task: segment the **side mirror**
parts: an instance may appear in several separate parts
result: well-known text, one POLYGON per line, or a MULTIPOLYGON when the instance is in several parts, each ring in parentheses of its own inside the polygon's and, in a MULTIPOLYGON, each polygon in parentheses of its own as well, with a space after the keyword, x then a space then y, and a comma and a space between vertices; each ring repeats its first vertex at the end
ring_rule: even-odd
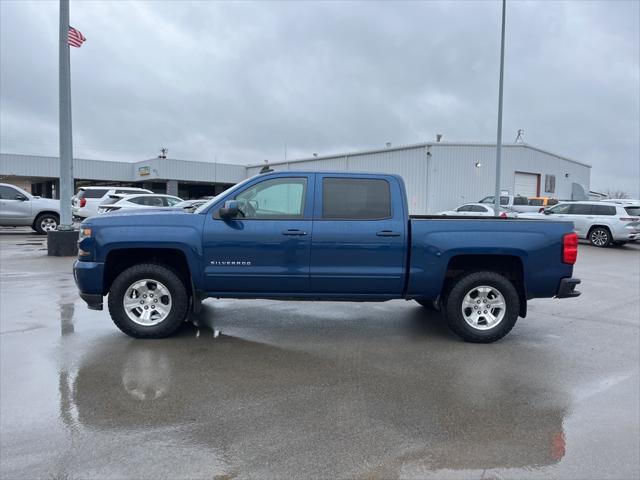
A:
POLYGON ((27 199, 27 197, 21 194, 16 194, 15 196, 15 200, 22 201, 26 201, 27 199))
POLYGON ((237 216, 239 212, 239 206, 237 200, 229 200, 225 202, 224 207, 219 209, 219 213, 220 217, 225 219, 229 219, 233 218, 237 216))

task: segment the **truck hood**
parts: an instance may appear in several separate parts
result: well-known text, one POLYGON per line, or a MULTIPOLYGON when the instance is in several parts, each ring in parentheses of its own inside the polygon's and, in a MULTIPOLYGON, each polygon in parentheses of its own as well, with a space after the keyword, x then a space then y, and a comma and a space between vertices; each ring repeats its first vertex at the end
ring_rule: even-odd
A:
POLYGON ((168 208, 148 209, 124 209, 87 218, 82 224, 99 227, 124 226, 172 226, 190 224, 195 224, 202 220, 202 216, 186 212, 179 208, 168 208))

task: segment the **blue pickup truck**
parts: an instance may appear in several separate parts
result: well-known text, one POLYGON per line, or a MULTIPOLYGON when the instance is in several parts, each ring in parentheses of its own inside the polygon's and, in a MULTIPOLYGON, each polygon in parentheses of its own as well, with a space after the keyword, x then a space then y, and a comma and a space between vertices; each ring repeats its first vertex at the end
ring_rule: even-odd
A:
POLYGON ((509 333, 519 317, 526 317, 527 299, 542 297, 575 297, 581 293, 574 289, 580 281, 571 277, 577 254, 577 239, 571 223, 480 217, 409 216, 404 181, 397 175, 286 171, 265 173, 241 182, 190 213, 177 210, 133 211, 88 218, 81 224, 78 259, 74 265, 74 274, 81 296, 91 309, 103 309, 103 297, 108 294, 108 307, 113 322, 126 334, 139 338, 161 338, 172 334, 207 297, 377 302, 395 299, 415 300, 424 307, 440 309, 452 331, 468 342, 490 343, 509 333))

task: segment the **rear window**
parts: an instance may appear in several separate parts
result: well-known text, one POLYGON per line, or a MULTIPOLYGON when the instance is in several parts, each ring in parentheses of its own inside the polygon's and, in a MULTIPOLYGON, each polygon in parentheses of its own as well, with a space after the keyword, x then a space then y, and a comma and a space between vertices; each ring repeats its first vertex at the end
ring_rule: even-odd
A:
POLYGON ((602 205, 593 205, 592 208, 592 215, 615 215, 616 213, 616 207, 612 206, 602 205))
POLYGON ((640 216, 640 206, 634 206, 630 207, 624 207, 624 208, 627 213, 628 214, 632 216, 640 216))
POLYGON ((120 196, 110 196, 102 202, 101 205, 110 205, 114 204, 123 198, 120 196))
POLYGON ((390 184, 385 180, 379 179, 333 178, 323 178, 323 218, 336 219, 370 220, 390 218, 391 214, 390 184))
POLYGON ((145 192, 141 192, 141 190, 134 189, 120 188, 118 189, 116 189, 114 193, 119 193, 134 194, 147 193, 145 192))
POLYGON ((76 197, 80 199, 85 198, 93 199, 97 198, 101 198, 110 190, 106 189, 89 189, 85 190, 81 188, 76 197))

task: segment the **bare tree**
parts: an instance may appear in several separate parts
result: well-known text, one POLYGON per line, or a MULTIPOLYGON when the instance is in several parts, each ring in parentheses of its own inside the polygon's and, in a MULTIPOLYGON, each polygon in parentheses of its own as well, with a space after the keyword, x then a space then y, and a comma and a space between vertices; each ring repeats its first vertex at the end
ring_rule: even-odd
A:
POLYGON ((607 198, 616 199, 626 199, 630 198, 630 196, 628 192, 622 190, 612 189, 608 189, 604 191, 607 198))

